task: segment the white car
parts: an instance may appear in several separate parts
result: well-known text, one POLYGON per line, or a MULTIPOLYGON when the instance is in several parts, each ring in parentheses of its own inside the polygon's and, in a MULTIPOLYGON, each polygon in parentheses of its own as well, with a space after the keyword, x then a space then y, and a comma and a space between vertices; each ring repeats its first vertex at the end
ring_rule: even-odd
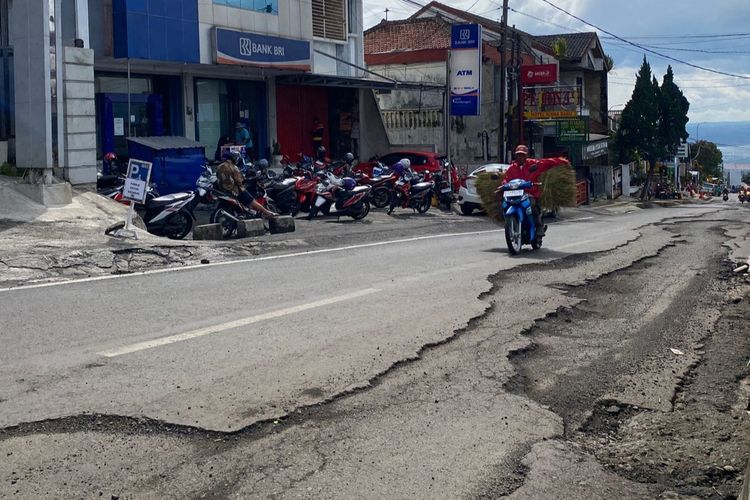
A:
POLYGON ((458 201, 461 211, 464 215, 469 215, 475 210, 483 210, 480 198, 475 187, 475 181, 477 176, 484 172, 492 173, 495 172, 505 173, 511 165, 505 164, 492 163, 480 167, 471 172, 465 180, 463 181, 458 193, 458 201))

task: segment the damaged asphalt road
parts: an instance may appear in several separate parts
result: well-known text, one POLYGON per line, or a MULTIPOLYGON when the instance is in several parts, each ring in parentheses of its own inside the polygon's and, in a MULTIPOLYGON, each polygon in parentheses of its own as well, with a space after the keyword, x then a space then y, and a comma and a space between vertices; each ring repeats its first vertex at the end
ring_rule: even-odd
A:
MULTIPOLYGON (((406 361, 381 365, 367 382, 327 398, 327 388, 309 396, 320 401, 253 423, 234 432, 206 431, 204 426, 173 425, 150 419, 100 415, 63 417, 7 427, 0 432, 0 494, 6 496, 209 497, 352 497, 489 498, 510 495, 522 498, 664 497, 736 494, 747 457, 747 389, 745 366, 749 346, 738 323, 750 312, 747 280, 727 273, 732 257, 718 242, 726 242, 740 255, 748 236, 743 213, 730 212, 644 227, 601 251, 557 256, 557 260, 532 261, 495 273, 480 298, 483 306, 468 324, 425 343, 406 361)), ((419 325, 407 325, 403 332, 423 336, 419 325)), ((338 355, 324 359, 329 365, 346 362, 338 355)), ((0 402, 0 415, 8 408, 10 401, 0 402)))

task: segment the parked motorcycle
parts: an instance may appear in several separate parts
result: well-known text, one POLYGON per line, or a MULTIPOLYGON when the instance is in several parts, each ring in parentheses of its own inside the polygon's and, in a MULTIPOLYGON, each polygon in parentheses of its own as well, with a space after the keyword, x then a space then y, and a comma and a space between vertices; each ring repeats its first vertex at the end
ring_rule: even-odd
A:
POLYGON ((387 213, 391 215, 397 205, 403 208, 411 208, 422 214, 426 213, 429 209, 431 205, 434 181, 424 181, 423 178, 407 169, 399 178, 396 182, 393 196, 387 213))
POLYGON ((298 179, 295 183, 295 189, 298 205, 300 210, 308 212, 310 211, 317 198, 317 190, 324 174, 320 172, 314 172, 312 169, 303 171, 303 176, 298 179))
POLYGON ((436 172, 431 179, 426 178, 425 180, 430 180, 434 181, 433 193, 438 202, 439 207, 445 210, 450 210, 453 200, 452 189, 442 172, 436 172))
POLYGON ((357 186, 355 180, 349 177, 341 179, 328 172, 326 180, 320 183, 317 189, 317 196, 314 205, 309 212, 308 219, 314 218, 318 212, 322 212, 326 215, 347 216, 351 217, 355 220, 361 220, 369 214, 371 207, 368 198, 371 190, 371 186, 357 186), (331 212, 331 208, 336 209, 331 212))
POLYGON ((542 247, 542 237, 538 234, 531 200, 527 191, 532 188, 535 184, 529 181, 515 178, 500 188, 503 196, 502 206, 505 222, 505 238, 508 249, 511 255, 517 255, 524 244, 530 244, 534 250, 542 247))
POLYGON ((388 171, 387 173, 371 177, 364 173, 358 173, 355 178, 358 184, 371 187, 370 200, 375 207, 382 208, 388 207, 394 194, 397 177, 394 173, 388 171))

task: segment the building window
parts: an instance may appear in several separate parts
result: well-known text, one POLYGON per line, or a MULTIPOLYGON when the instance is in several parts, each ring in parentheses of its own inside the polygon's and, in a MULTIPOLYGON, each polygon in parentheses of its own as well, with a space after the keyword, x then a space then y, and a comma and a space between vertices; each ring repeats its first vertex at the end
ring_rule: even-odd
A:
POLYGON ((224 5, 230 7, 263 13, 278 15, 278 0, 213 0, 213 3, 219 5, 224 5))
POLYGON ((347 5, 347 16, 348 34, 357 34, 357 0, 348 0, 347 5))
POLYGON ((8 0, 0 0, 0 47, 5 47, 9 46, 9 28, 8 19, 9 13, 8 4, 8 0))
POLYGON ((345 9, 344 0, 312 0, 312 11, 313 33, 315 37, 325 38, 339 40, 346 40, 345 15, 345 9))

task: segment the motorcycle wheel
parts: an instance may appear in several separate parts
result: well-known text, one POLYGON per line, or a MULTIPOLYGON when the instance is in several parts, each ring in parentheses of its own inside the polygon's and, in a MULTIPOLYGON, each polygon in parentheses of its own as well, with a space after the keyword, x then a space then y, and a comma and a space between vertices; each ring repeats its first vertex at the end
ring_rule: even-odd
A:
POLYGON ((226 216, 224 212, 228 213, 235 217, 240 218, 240 214, 232 208, 219 206, 212 213, 210 217, 210 222, 213 224, 221 224, 222 228, 222 234, 223 238, 230 238, 237 235, 237 222, 226 216))
POLYGON ((537 250, 541 248, 542 246, 542 242, 543 238, 542 238, 537 235, 534 241, 531 242, 531 245, 534 250, 537 250))
POLYGON ((431 197, 429 197, 425 196, 425 197, 419 204, 416 208, 417 212, 421 214, 425 213, 430 209, 431 205, 431 197))
POLYGON ((181 210, 170 216, 165 222, 163 233, 165 236, 171 239, 183 239, 191 232, 193 225, 193 219, 189 214, 181 210))
POLYGON ((516 255, 521 251, 522 243, 522 233, 519 220, 515 217, 508 217, 505 221, 505 237, 507 246, 510 254, 512 255, 516 255))
POLYGON ((300 206, 298 200, 295 199, 292 203, 290 208, 289 211, 289 215, 293 217, 295 217, 300 211, 300 206))
POLYGON ((360 220, 365 218, 369 214, 371 207, 369 201, 366 200, 362 202, 359 212, 350 214, 351 217, 355 220, 360 220))
POLYGON ((384 208, 388 206, 391 200, 393 193, 387 188, 383 187, 379 187, 372 191, 370 197, 372 204, 377 208, 384 208))

